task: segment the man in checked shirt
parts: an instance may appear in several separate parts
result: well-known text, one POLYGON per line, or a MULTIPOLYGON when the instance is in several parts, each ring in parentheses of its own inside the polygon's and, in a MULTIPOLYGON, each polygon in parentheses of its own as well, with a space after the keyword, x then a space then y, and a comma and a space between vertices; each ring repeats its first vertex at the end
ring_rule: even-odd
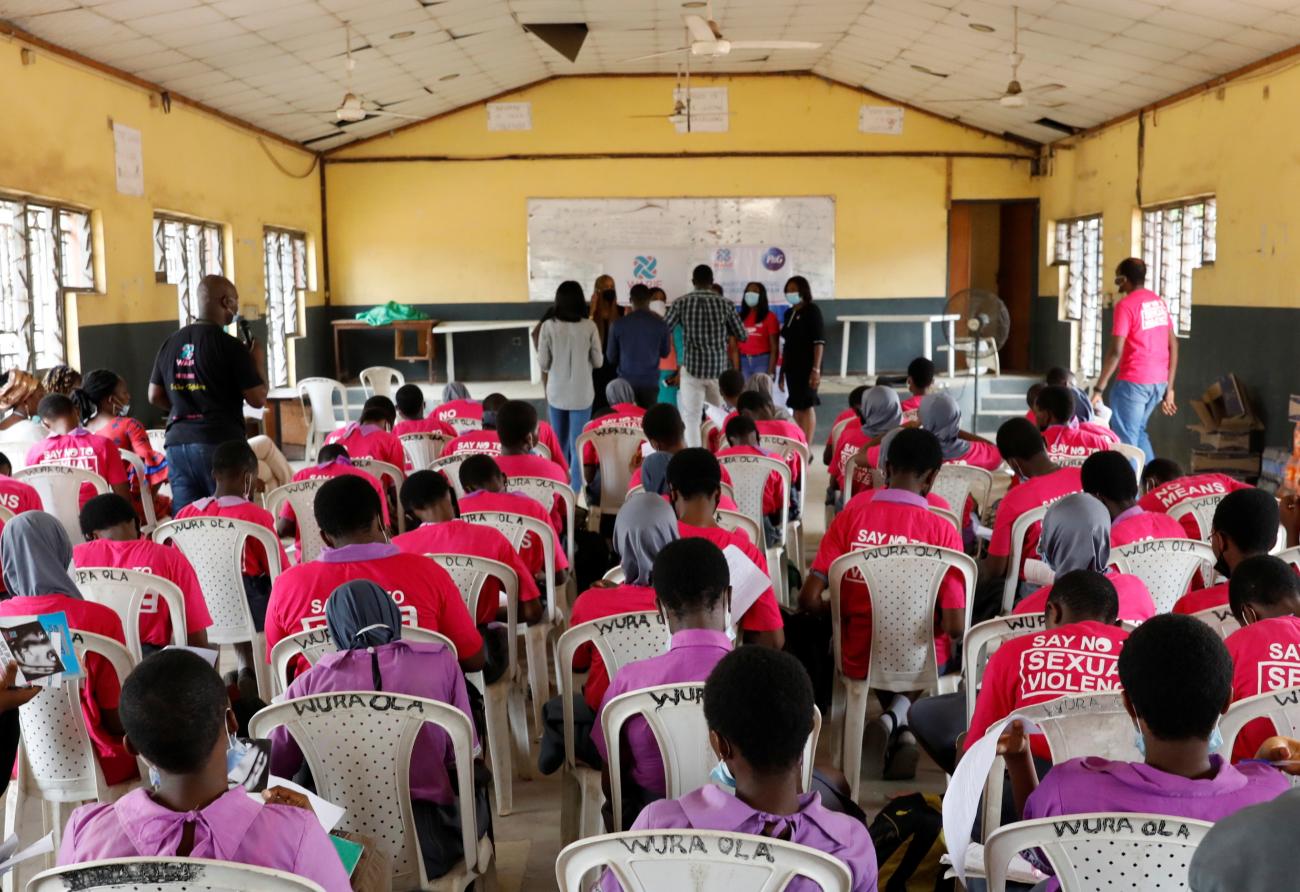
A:
POLYGON ((732 302, 711 290, 714 279, 712 268, 703 264, 695 267, 692 274, 693 290, 675 301, 668 309, 664 320, 670 331, 676 326, 682 327, 684 348, 678 404, 686 428, 685 439, 688 448, 701 446, 700 422, 705 400, 719 406, 722 401, 716 378, 730 365, 727 351, 729 335, 742 342, 746 339, 745 329, 732 302))

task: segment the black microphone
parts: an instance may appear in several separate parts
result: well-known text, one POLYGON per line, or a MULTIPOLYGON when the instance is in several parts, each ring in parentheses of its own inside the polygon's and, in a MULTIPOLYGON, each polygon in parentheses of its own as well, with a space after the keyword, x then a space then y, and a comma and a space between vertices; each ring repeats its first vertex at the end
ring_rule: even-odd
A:
POLYGON ((240 314, 236 314, 233 320, 237 328, 239 339, 244 343, 246 347, 251 348, 254 341, 253 333, 249 321, 240 314))

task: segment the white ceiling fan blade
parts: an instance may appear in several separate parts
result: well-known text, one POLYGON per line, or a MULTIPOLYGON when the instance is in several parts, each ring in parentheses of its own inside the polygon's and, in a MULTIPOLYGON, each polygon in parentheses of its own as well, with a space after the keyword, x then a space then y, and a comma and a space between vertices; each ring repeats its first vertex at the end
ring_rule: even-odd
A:
POLYGON ((1039 95, 1064 89, 1065 85, 1057 83, 1049 83, 1032 87, 1023 92, 1039 95))
POLYGON ((719 39, 706 19, 698 15, 690 14, 682 16, 693 41, 712 42, 719 39))
POLYGON ((422 120, 427 116, 414 115, 377 109, 366 109, 366 114, 405 119, 410 120, 422 120))
POLYGON ((1000 95, 998 96, 970 97, 962 98, 926 99, 921 101, 928 104, 949 103, 969 103, 974 102, 997 101, 1003 97, 1000 95))
POLYGON ((626 64, 658 58, 680 54, 689 50, 689 47, 680 47, 672 50, 647 54, 622 60, 617 64, 626 64))
POLYGON ((769 41, 730 41, 731 51, 746 50, 811 50, 820 48, 822 44, 817 42, 782 40, 773 40, 769 41))

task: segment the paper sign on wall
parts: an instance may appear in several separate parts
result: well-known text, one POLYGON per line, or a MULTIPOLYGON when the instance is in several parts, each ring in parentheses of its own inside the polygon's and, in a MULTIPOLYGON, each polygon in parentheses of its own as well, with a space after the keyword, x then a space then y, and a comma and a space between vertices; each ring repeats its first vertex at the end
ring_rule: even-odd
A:
POLYGON ((515 102, 511 103, 487 103, 487 130, 492 131, 528 131, 532 130, 531 107, 531 102, 515 102))
POLYGON ((123 195, 142 196, 144 191, 142 157, 141 131, 114 122, 113 126, 117 191, 123 195))
MULTIPOLYGON (((691 88, 689 92, 690 100, 690 125, 689 132, 727 132, 729 128, 728 105, 728 92, 726 87, 709 87, 707 88, 691 88)), ((687 91, 677 88, 674 92, 674 102, 685 102, 687 98, 687 91)), ((684 117, 674 124, 678 133, 688 133, 687 123, 684 117)))
POLYGON ((901 135, 903 126, 904 109, 896 106, 881 106, 861 105, 859 115, 859 130, 863 133, 868 133, 894 135, 901 135))

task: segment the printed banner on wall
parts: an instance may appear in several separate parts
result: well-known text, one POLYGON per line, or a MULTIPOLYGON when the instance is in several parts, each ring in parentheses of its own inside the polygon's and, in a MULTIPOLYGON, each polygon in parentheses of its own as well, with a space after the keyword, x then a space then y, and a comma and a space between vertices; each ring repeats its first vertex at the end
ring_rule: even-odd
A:
POLYGON ((786 280, 793 274, 794 265, 792 257, 783 247, 772 245, 735 245, 717 247, 713 253, 714 281, 722 286, 726 296, 736 303, 741 301, 744 289, 749 282, 760 282, 766 289, 770 306, 781 306, 786 304, 783 293, 786 280))
POLYGON ((632 286, 639 283, 651 288, 658 287, 663 288, 670 301, 690 291, 691 260, 689 251, 680 248, 662 247, 643 247, 639 248, 610 248, 603 255, 603 270, 615 279, 619 303, 626 306, 629 302, 628 294, 632 286))

